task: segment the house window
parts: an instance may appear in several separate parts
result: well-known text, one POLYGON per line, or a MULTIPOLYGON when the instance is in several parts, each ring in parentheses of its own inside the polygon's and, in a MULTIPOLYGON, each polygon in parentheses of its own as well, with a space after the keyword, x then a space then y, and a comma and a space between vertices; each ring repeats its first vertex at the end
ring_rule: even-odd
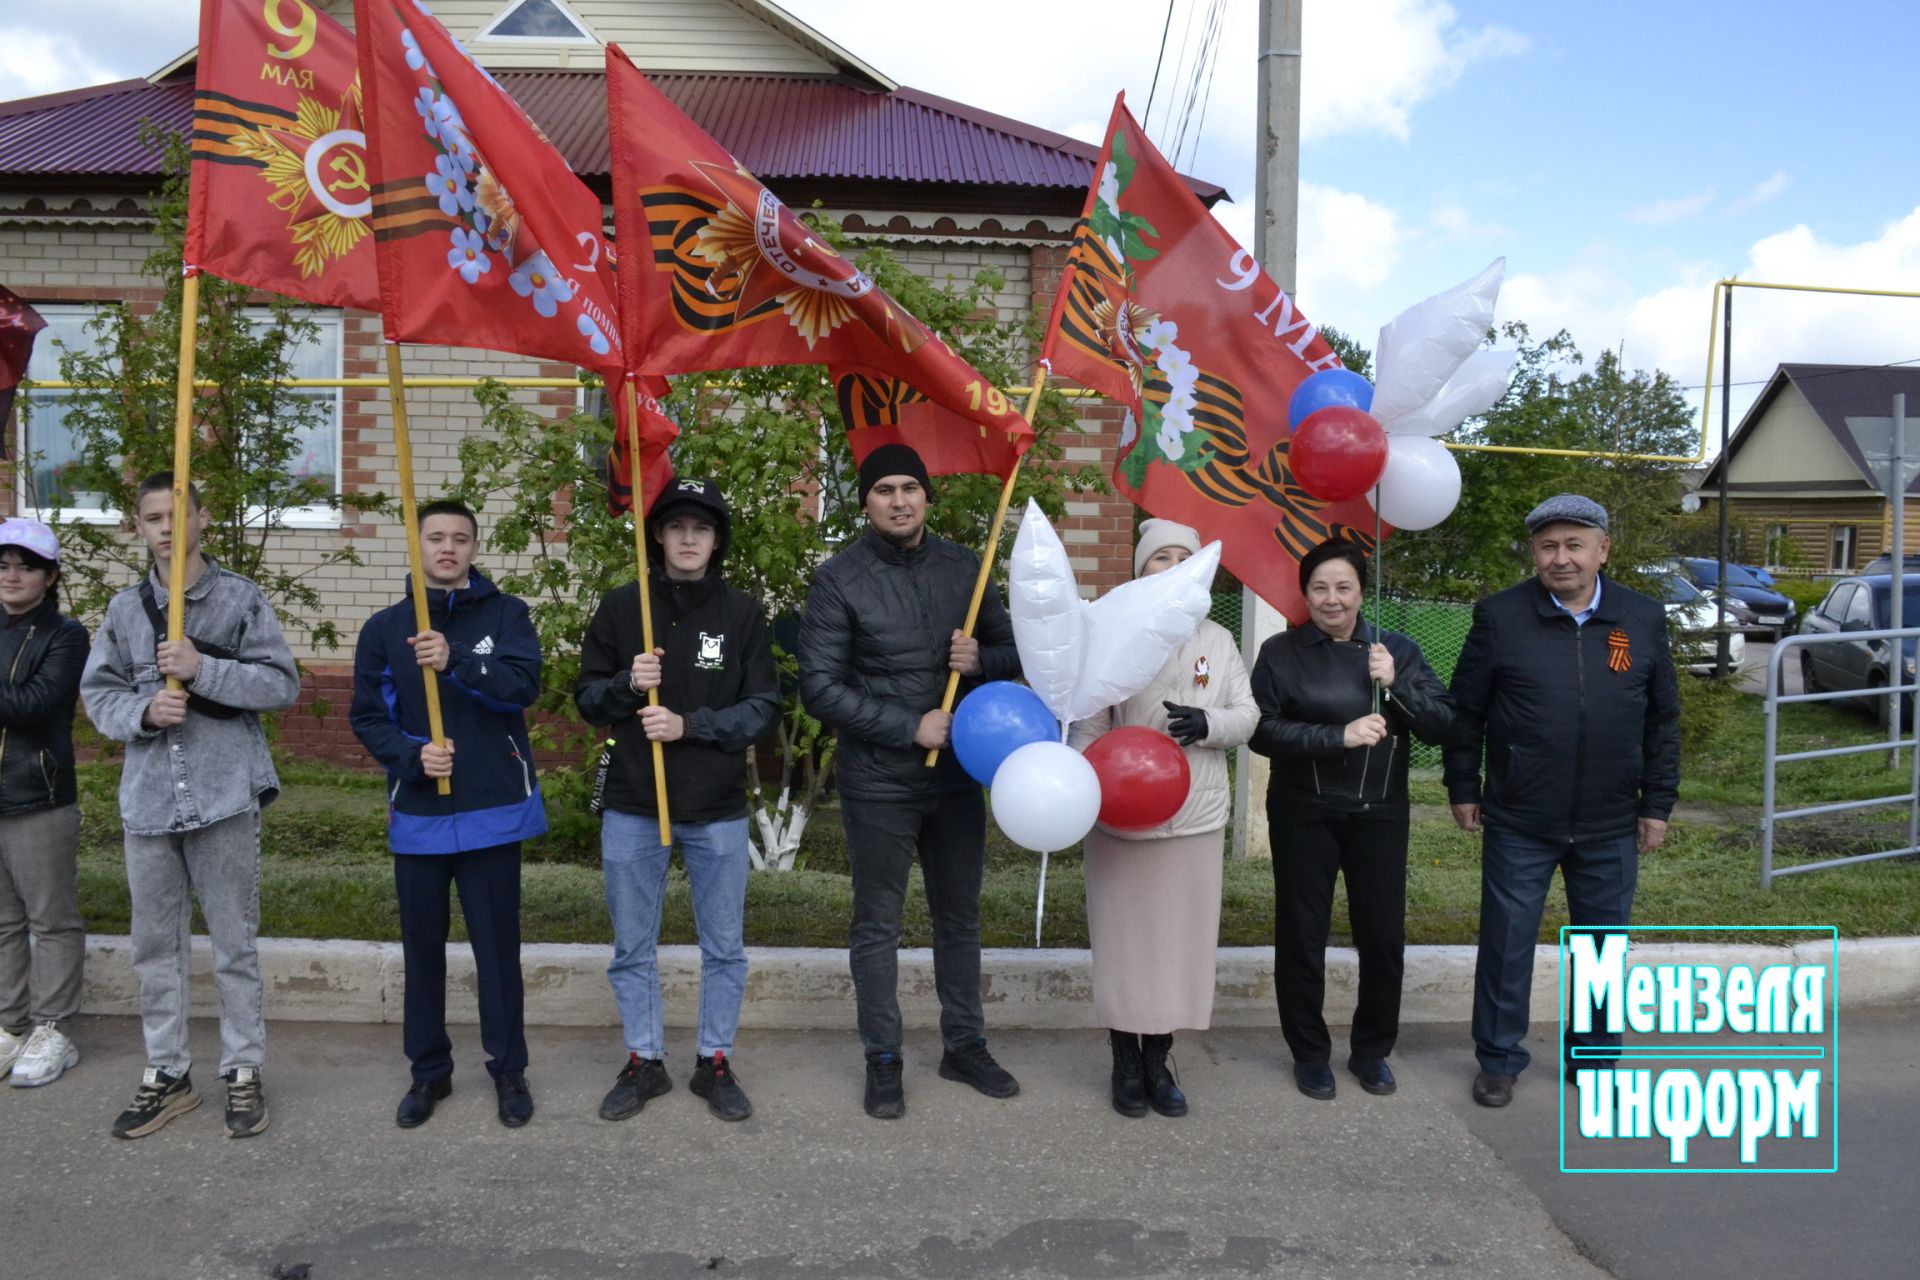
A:
POLYGON ((586 26, 561 0, 515 0, 477 33, 476 39, 486 41, 514 41, 548 43, 593 44, 599 43, 586 26))
MULTIPOLYGON (((102 494, 74 492, 69 483, 70 469, 79 458, 79 448, 66 419, 76 393, 68 390, 35 389, 21 401, 20 464, 16 471, 19 486, 17 509, 34 511, 64 520, 112 521, 118 518, 105 510, 102 494)), ((98 309, 91 305, 41 303, 35 307, 47 325, 34 344, 26 376, 33 382, 61 380, 60 358, 67 350, 93 350, 99 339, 86 328, 98 309)))
MULTIPOLYGON (((296 388, 288 394, 320 406, 320 411, 296 441, 287 468, 292 479, 316 481, 327 493, 336 493, 341 472, 340 449, 344 390, 339 388, 296 388)), ((295 379, 338 379, 342 377, 343 319, 339 312, 306 313, 317 330, 290 352, 290 376, 295 379)), ((339 512, 325 505, 287 509, 282 522, 294 527, 333 527, 339 524, 339 512)), ((271 311, 265 308, 249 308, 246 314, 250 322, 261 325, 271 322, 271 311)))
MULTIPOLYGON (((55 514, 63 521, 115 522, 120 516, 106 508, 104 494, 74 490, 66 477, 79 456, 78 444, 66 421, 74 391, 51 389, 32 391, 22 434, 22 454, 29 464, 20 468, 19 508, 55 514)), ((292 476, 318 480, 330 492, 336 491, 340 469, 340 427, 343 393, 340 388, 311 388, 290 393, 323 406, 323 412, 299 440, 288 466, 292 476)), ((89 305, 42 304, 35 307, 48 322, 34 347, 28 378, 38 381, 59 380, 62 351, 92 349, 99 338, 86 330, 97 309, 89 305)), ((318 330, 291 353, 291 377, 335 380, 341 377, 343 326, 339 312, 324 312, 311 316, 318 330)), ((285 524, 307 527, 336 527, 339 514, 325 506, 292 509, 285 514, 285 524)), ((263 308, 248 311, 250 321, 264 324, 272 313, 263 308)))
POLYGON ((1851 572, 1855 566, 1858 527, 1854 525, 1836 525, 1831 528, 1829 569, 1838 572, 1851 572))
POLYGON ((1784 565, 1790 552, 1790 526, 1783 524, 1769 526, 1767 539, 1765 564, 1773 566, 1784 565))

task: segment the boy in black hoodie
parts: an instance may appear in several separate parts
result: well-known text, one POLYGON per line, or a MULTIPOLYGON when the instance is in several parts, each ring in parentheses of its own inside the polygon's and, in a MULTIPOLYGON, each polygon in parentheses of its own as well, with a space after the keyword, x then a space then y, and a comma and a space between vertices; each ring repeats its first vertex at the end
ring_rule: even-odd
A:
POLYGON ((583 640, 576 703, 585 721, 612 730, 597 791, 602 808, 604 889, 617 940, 608 973, 622 1018, 629 1058, 600 1107, 601 1118, 624 1121, 669 1089, 656 952, 670 850, 661 844, 651 743, 662 742, 672 833, 688 872, 703 957, 696 1067, 688 1085, 721 1120, 745 1119, 752 1109, 729 1064, 748 969, 741 932, 749 861, 744 754, 776 723, 780 705, 768 621, 756 600, 724 582, 721 569, 730 541, 730 513, 722 492, 712 480, 676 479, 646 518, 655 649, 645 651, 637 582, 604 596, 583 640), (647 690, 658 688, 660 706, 647 706, 647 690))

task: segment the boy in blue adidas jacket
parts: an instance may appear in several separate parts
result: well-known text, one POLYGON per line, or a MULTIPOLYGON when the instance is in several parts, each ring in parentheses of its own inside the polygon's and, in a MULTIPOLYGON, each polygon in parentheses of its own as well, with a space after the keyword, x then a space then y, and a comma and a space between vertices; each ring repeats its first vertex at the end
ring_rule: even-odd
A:
POLYGON ((409 1130, 425 1122, 449 1092, 453 1063, 445 1022, 445 956, 450 924, 449 888, 456 884, 476 963, 481 1032, 502 1124, 515 1129, 529 1120, 534 1106, 527 1083, 519 925, 521 840, 545 834, 547 825, 523 713, 540 691, 541 649, 525 602, 501 592, 471 566, 479 542, 474 512, 457 502, 434 502, 419 509, 431 629, 416 635, 411 593, 369 618, 357 641, 351 721, 356 736, 389 773, 389 821, 405 963, 404 1048, 412 1066, 412 1086, 399 1105, 395 1122, 409 1130), (446 740, 444 748, 430 742, 424 683, 429 669, 437 674, 446 740), (450 795, 437 793, 441 778, 451 779, 450 795))

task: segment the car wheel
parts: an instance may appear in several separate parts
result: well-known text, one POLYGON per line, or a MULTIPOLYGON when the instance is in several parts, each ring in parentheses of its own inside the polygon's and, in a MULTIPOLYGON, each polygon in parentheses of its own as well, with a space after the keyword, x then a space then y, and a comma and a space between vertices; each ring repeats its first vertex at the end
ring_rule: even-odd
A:
POLYGON ((1800 655, 1800 664, 1801 680, 1804 693, 1822 692, 1815 676, 1815 666, 1812 654, 1803 648, 1800 655))
MULTIPOLYGON (((1889 697, 1883 692, 1887 686, 1884 678, 1876 677, 1870 685, 1870 690, 1874 695, 1872 703, 1874 719, 1882 729, 1889 728, 1889 697)), ((1913 726, 1913 700, 1911 694, 1900 697, 1902 717, 1900 731, 1904 734, 1913 726)))

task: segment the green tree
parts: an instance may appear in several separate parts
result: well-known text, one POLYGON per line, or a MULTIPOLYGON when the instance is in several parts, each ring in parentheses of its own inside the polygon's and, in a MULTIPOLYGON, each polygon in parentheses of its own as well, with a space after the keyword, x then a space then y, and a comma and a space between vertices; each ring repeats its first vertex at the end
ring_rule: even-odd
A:
MULTIPOLYGON (((279 298, 263 312, 249 304, 251 289, 202 274, 196 323, 196 380, 213 383, 194 397, 192 472, 212 521, 203 539, 204 553, 259 584, 287 624, 305 631, 313 646, 337 647, 339 635, 310 579, 328 566, 360 563, 349 542, 293 566, 273 554, 273 538, 292 509, 341 508, 336 476, 295 477, 290 470, 309 433, 326 420, 327 406, 284 385, 294 374, 294 357, 317 329, 293 304, 279 298)), ((183 284, 181 272, 187 201, 187 145, 184 137, 147 127, 142 140, 163 154, 166 176, 154 208, 159 244, 140 269, 164 291, 159 307, 145 316, 125 305, 106 305, 89 324, 90 348, 66 350, 60 358, 62 378, 81 385, 66 403, 66 426, 72 434, 78 458, 61 472, 62 494, 29 494, 35 506, 54 507, 76 492, 100 492, 109 511, 132 513, 134 488, 145 475, 172 467, 183 284)), ((96 618, 116 590, 148 570, 149 554, 124 526, 59 521, 67 597, 78 615, 96 618)), ((381 494, 354 494, 353 506, 361 512, 385 511, 389 503, 381 494)))
MULTIPOLYGON (((1453 515, 1431 530, 1392 533, 1382 560, 1388 588, 1440 598, 1470 599, 1512 584, 1531 572, 1523 516, 1545 497, 1562 492, 1579 492, 1606 506, 1610 516, 1610 574, 1634 584, 1641 570, 1673 552, 1673 521, 1685 482, 1680 465, 1623 459, 1570 458, 1538 453, 1516 454, 1456 451, 1462 474, 1462 497, 1453 515)), ((1672 377, 1664 372, 1628 371, 1614 351, 1603 351, 1590 367, 1565 331, 1538 342, 1522 322, 1503 325, 1495 341, 1520 352, 1509 393, 1483 418, 1465 425, 1448 439, 1461 443, 1630 454, 1683 455, 1695 442, 1692 414, 1672 377)))
MULTIPOLYGON (((683 428, 672 452, 676 473, 717 479, 733 512, 733 537, 726 570, 729 581, 757 597, 775 620, 776 654, 783 680, 783 712, 776 732, 780 777, 765 788, 752 755, 743 761, 755 818, 755 864, 778 869, 792 866, 804 829, 831 776, 833 739, 798 703, 796 657, 785 648, 817 565, 865 527, 855 500, 854 467, 826 371, 817 365, 746 369, 677 379, 667 407, 683 428)), ((601 594, 635 577, 631 520, 608 513, 602 460, 613 436, 608 421, 585 413, 558 422, 542 418, 495 385, 478 392, 486 425, 461 443, 459 497, 505 510, 483 531, 489 551, 515 557, 515 567, 498 575, 502 588, 528 598, 545 656, 539 735, 543 745, 561 748, 570 763, 543 776, 556 854, 566 856, 597 847, 587 801, 600 735, 579 721, 571 701, 578 670, 577 646, 601 594)), ((858 265, 998 386, 1018 384, 1037 337, 1030 323, 994 318, 992 295, 1004 282, 990 270, 954 286, 914 275, 881 247, 859 252, 858 265)), ((1036 440, 1015 489, 1014 512, 1032 496, 1053 519, 1063 515, 1066 494, 1103 487, 1096 468, 1066 463, 1059 436, 1073 425, 1065 398, 1048 392, 1036 412, 1036 440)), ((935 533, 975 547, 983 544, 1002 483, 989 475, 936 478, 929 524, 935 533)), ((822 232, 844 247, 835 227, 822 232)))

